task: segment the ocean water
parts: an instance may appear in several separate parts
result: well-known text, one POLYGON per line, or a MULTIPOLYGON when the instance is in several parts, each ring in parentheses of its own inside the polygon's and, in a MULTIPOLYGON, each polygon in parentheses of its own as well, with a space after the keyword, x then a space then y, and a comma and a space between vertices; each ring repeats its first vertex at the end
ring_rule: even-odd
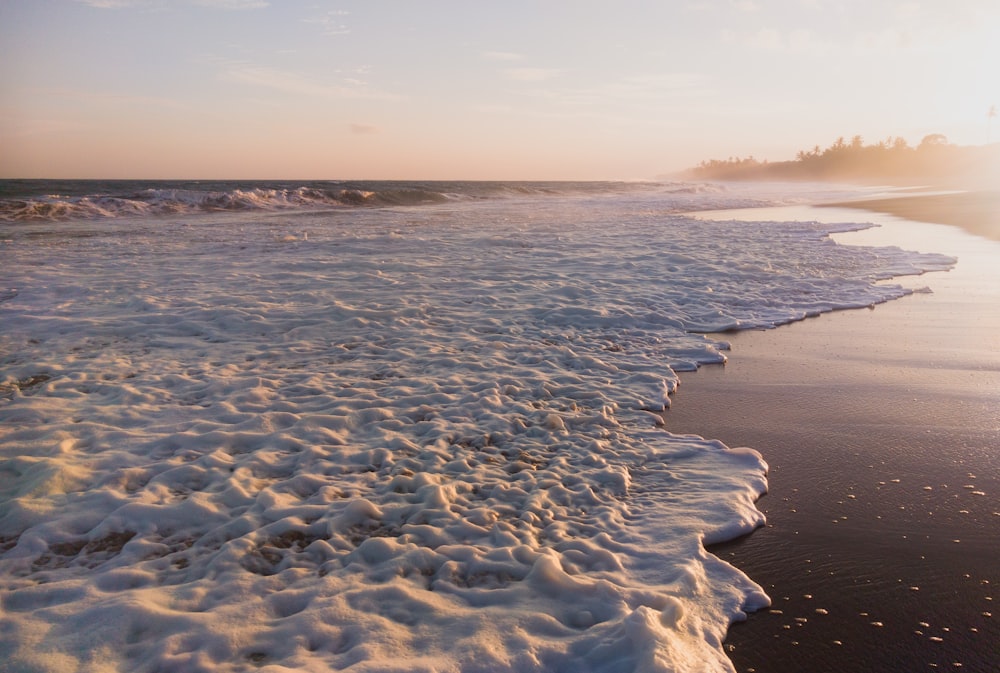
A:
POLYGON ((842 198, 852 190, 807 186, 736 187, 679 183, 173 183, 3 181, 0 192, 0 655, 12 670, 247 671, 731 671, 721 643, 729 626, 770 601, 754 580, 705 550, 705 545, 748 533, 765 522, 753 502, 766 490, 766 459, 751 448, 666 432, 661 416, 682 371, 724 361, 728 345, 702 333, 775 326, 826 311, 869 306, 913 292, 887 279, 952 267, 952 257, 836 244, 828 235, 865 227, 864 223, 702 221, 684 212, 842 198))

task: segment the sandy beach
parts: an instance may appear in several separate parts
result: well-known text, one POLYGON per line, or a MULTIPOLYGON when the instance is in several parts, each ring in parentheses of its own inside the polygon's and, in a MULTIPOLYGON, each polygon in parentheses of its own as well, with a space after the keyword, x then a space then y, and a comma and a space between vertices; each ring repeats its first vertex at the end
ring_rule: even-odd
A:
MULTIPOLYGON (((788 208, 706 214, 716 219, 816 219, 824 221, 875 221, 881 228, 836 237, 839 242, 902 247, 955 255, 960 261, 953 271, 899 280, 908 287, 932 289, 866 310, 836 312, 772 330, 718 335, 732 344, 729 363, 686 374, 665 421, 670 432, 696 434, 759 450, 770 464, 769 493, 757 503, 769 518, 766 529, 713 550, 761 584, 773 599, 773 607, 732 628, 725 646, 738 671, 755 673, 934 670, 995 671, 1000 640, 998 537, 1000 525, 1000 375, 1000 245, 953 227, 837 208, 788 208)), ((854 205, 906 213, 910 218, 950 221, 984 236, 997 229, 987 210, 976 222, 953 215, 978 209, 986 197, 978 195, 964 208, 951 209, 958 196, 899 199, 854 205)))
POLYGON ((924 222, 937 223, 958 226, 975 235, 1000 241, 1000 191, 972 191, 959 193, 915 195, 898 198, 875 199, 862 201, 833 203, 827 207, 860 209, 893 215, 901 218, 924 222))
MULTIPOLYGON (((738 190, 597 183, 588 186, 521 183, 361 184, 184 183, 131 181, 109 185, 47 181, 8 206, 23 219, 6 227, 4 276, 0 279, 0 447, 0 605, 0 660, 13 669, 167 671, 325 670, 656 671, 678 673, 733 670, 722 644, 732 622, 771 604, 757 582, 702 547, 754 531, 766 523, 755 502, 766 491, 766 466, 758 452, 664 431, 662 414, 679 375, 725 358, 702 333, 781 324, 837 306, 864 307, 904 295, 903 288, 873 284, 872 278, 953 268, 952 256, 832 245, 826 236, 853 226, 810 222, 707 222, 671 213, 758 205, 763 197, 738 190), (428 202, 424 207, 351 206, 360 195, 365 203, 428 202)), ((777 186, 774 200, 802 199, 802 191, 777 186)))
POLYGON ((804 199, 815 191, 778 187, 769 201, 751 192, 597 183, 588 187, 497 183, 448 183, 446 192, 377 181, 355 185, 124 182, 113 185, 46 181, 6 205, 22 219, 5 227, 0 294, 0 659, 11 670, 245 671, 250 670, 480 670, 698 673, 732 671, 919 670, 932 664, 987 671, 998 634, 991 614, 996 565, 998 417, 997 243, 945 226, 913 223, 836 237, 882 248, 835 245, 827 236, 858 229, 859 210, 770 208, 727 214, 720 209, 804 199), (750 332, 835 308, 861 308, 764 332, 750 332), (350 206, 360 194, 366 203, 427 202, 427 207, 350 206), (684 209, 714 212, 715 222, 668 214, 684 209), (734 342, 730 366, 723 363, 722 339, 734 342), (703 544, 745 538, 706 554, 703 544))

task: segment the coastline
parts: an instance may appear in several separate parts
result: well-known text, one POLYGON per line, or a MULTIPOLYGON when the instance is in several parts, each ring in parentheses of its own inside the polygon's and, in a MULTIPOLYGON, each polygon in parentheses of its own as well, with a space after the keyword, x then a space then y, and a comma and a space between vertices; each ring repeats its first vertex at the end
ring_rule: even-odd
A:
POLYGON ((1000 241, 1000 191, 970 191, 941 194, 916 194, 900 197, 820 204, 819 207, 847 208, 887 214, 915 221, 957 226, 973 234, 994 240, 1000 241))
MULTIPOLYGON (((893 280, 910 288, 932 288, 868 310, 834 312, 773 330, 716 335, 733 345, 728 364, 684 375, 673 406, 664 415, 669 432, 718 438, 730 446, 750 446, 760 451, 770 465, 769 492, 757 504, 768 516, 768 527, 711 551, 743 570, 769 593, 774 605, 731 629, 725 646, 738 672, 757 673, 862 670, 922 670, 962 666, 962 671, 991 671, 1000 629, 996 532, 1000 515, 1000 292, 1000 246, 951 227, 841 209, 791 208, 701 213, 707 219, 812 219, 877 222, 880 228, 835 237, 844 244, 889 245, 956 255, 960 260, 954 272, 893 280)), ((918 205, 925 196, 891 200, 918 205)), ((937 217, 931 209, 921 217, 937 217)))
MULTIPOLYGON (((10 227, 15 276, 2 294, 7 357, 2 415, 5 456, 17 458, 3 478, 6 508, 0 546, 8 626, 0 648, 10 665, 216 668, 394 666, 541 668, 730 670, 720 643, 742 606, 767 604, 757 584, 701 548, 706 530, 718 540, 764 524, 753 502, 764 490, 765 466, 756 452, 723 451, 717 442, 665 436, 648 409, 662 409, 679 371, 723 359, 706 338, 684 331, 681 315, 707 329, 728 329, 737 315, 790 320, 801 314, 800 288, 818 282, 832 305, 865 305, 897 294, 865 282, 885 266, 874 255, 835 249, 808 223, 787 236, 780 225, 760 228, 662 217, 688 204, 756 203, 746 195, 669 193, 646 189, 639 199, 599 185, 590 193, 465 202, 430 208, 279 211, 284 194, 222 192, 239 206, 230 212, 204 211, 218 196, 214 187, 187 200, 196 207, 173 216, 50 220, 10 227), (847 266, 852 274, 840 282, 821 283, 847 266)), ((892 268, 948 266, 942 256, 918 256, 888 252, 892 268)))

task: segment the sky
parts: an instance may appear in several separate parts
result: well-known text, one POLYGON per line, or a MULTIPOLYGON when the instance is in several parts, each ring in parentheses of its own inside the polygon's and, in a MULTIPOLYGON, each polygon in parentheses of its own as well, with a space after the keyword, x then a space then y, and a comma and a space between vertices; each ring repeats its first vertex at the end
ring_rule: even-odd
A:
POLYGON ((1000 140, 1000 118, 990 119, 989 108, 1000 105, 1000 0, 503 0, 0 0, 0 177, 198 179, 647 179, 717 158, 792 159, 798 151, 860 134, 867 143, 898 135, 915 145, 926 135, 939 132, 958 145, 977 145, 1000 140))

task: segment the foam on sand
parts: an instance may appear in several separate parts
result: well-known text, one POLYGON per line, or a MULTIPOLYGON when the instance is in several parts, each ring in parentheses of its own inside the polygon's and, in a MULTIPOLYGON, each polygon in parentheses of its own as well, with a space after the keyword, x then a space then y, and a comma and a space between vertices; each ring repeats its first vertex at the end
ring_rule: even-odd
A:
POLYGON ((829 224, 705 222, 665 215, 671 196, 651 194, 638 198, 566 197, 286 216, 259 213, 17 226, 5 241, 0 312, 3 378, 0 390, 0 585, 3 589, 0 655, 20 669, 176 671, 263 670, 731 670, 720 644, 730 623, 770 603, 760 586, 703 548, 763 524, 753 501, 766 489, 764 460, 755 451, 663 431, 660 417, 681 370, 723 360, 724 345, 691 332, 774 325, 837 308, 867 306, 908 292, 875 279, 948 267, 954 260, 896 250, 851 248, 831 242, 829 224))

